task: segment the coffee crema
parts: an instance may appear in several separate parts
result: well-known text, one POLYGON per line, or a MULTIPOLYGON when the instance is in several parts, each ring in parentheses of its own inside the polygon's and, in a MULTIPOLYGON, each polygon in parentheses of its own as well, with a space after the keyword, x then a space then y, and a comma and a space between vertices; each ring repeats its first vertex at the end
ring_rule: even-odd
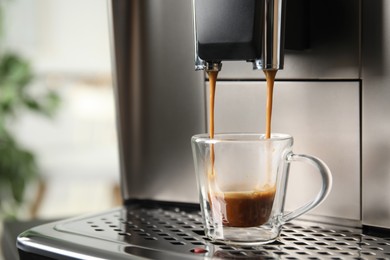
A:
POLYGON ((258 191, 228 192, 209 193, 209 198, 214 220, 221 219, 224 226, 233 227, 254 227, 262 225, 268 222, 272 209, 276 190, 274 186, 270 188, 258 191))

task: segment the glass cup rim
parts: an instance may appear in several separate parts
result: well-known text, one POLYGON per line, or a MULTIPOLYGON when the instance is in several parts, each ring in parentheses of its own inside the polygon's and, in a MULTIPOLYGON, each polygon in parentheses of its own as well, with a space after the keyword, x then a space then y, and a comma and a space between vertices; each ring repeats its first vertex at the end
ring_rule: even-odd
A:
POLYGON ((209 133, 197 134, 192 137, 192 142, 203 143, 216 143, 220 142, 243 143, 250 143, 257 142, 261 143, 266 142, 272 142, 292 140, 293 138, 290 134, 276 133, 272 133, 270 139, 265 139, 265 134, 261 133, 246 133, 238 132, 236 133, 215 133, 214 138, 210 138, 209 133))

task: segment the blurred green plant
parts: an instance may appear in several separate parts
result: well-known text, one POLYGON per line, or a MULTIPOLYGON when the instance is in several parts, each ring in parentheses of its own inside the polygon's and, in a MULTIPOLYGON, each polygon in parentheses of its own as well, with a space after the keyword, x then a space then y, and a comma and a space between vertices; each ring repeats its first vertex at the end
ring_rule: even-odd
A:
POLYGON ((28 110, 47 116, 52 116, 58 106, 60 100, 58 95, 53 90, 48 90, 38 96, 30 93, 30 88, 33 78, 32 70, 29 63, 24 59, 13 53, 6 53, 2 55, 0 54, 0 218, 15 218, 18 210, 24 200, 26 188, 28 184, 39 176, 39 170, 34 153, 22 146, 9 128, 9 124, 11 120, 16 120, 21 112, 28 110))

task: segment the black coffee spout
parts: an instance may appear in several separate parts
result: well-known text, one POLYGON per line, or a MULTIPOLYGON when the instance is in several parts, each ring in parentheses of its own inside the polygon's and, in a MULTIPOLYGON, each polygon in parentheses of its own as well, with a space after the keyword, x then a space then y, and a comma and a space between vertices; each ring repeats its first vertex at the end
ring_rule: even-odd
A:
POLYGON ((285 0, 193 0, 195 36, 195 70, 221 70, 221 61, 249 61, 253 63, 253 68, 262 70, 279 69, 283 69, 284 53, 284 38, 285 0))

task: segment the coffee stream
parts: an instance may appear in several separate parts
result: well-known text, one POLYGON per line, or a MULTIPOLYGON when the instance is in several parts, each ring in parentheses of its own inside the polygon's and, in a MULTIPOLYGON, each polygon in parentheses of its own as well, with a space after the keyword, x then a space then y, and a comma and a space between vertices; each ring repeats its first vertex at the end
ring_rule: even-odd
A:
MULTIPOLYGON (((262 190, 235 192, 220 192, 215 182, 215 172, 214 167, 215 159, 214 144, 210 145, 210 169, 208 173, 209 189, 209 201, 215 218, 222 220, 223 225, 233 227, 252 227, 261 225, 267 222, 272 210, 274 197, 276 192, 275 187, 271 185, 271 171, 270 167, 271 157, 268 161, 266 167, 267 181, 262 190)), ((265 138, 268 139, 271 137, 271 126, 272 106, 274 82, 277 70, 263 70, 266 76, 267 86, 266 124, 266 133, 265 138)), ((218 73, 217 71, 208 71, 209 81, 210 101, 209 112, 209 133, 210 139, 214 139, 214 122, 216 82, 218 73)))
MULTIPOLYGON (((265 78, 266 76, 267 90, 266 112, 266 129, 265 138, 270 140, 271 136, 271 129, 273 102, 273 97, 274 83, 277 71, 278 70, 264 70, 265 78)), ((271 171, 272 165, 272 156, 271 147, 268 147, 267 152, 266 168, 267 176, 267 184, 271 184, 272 170, 271 171)))
POLYGON ((273 93, 275 77, 277 72, 277 70, 264 70, 265 76, 266 76, 267 88, 267 94, 266 113, 266 131, 265 138, 267 139, 271 138, 271 119, 272 115, 273 99, 273 93))
MULTIPOLYGON (((208 72, 209 80, 209 97, 210 101, 209 122, 209 133, 210 139, 214 139, 214 124, 215 118, 214 120, 215 104, 215 100, 216 82, 218 74, 218 71, 210 71, 208 72)), ((214 144, 211 144, 210 151, 210 159, 211 169, 209 174, 211 175, 210 177, 214 175, 214 162, 215 158, 214 149, 214 144)))

